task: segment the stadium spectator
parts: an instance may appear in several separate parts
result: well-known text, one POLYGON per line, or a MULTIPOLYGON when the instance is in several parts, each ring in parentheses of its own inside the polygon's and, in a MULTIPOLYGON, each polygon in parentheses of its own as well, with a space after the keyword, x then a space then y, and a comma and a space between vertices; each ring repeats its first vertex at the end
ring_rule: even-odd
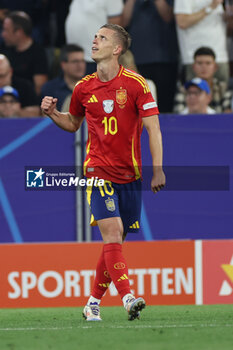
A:
POLYGON ((21 103, 21 107, 19 115, 22 117, 32 117, 40 115, 40 109, 38 103, 38 99, 35 93, 34 88, 32 83, 24 79, 13 76, 13 70, 7 57, 1 54, 0 55, 0 88, 3 88, 5 86, 11 86, 17 90, 19 94, 19 98, 21 103))
POLYGON ((33 27, 32 30, 32 35, 35 41, 41 44, 45 44, 44 43, 45 36, 48 31, 48 27, 49 13, 48 8, 51 0, 32 0, 34 1, 28 0, 0 0, 0 19, 4 19, 6 15, 10 12, 17 11, 21 11, 25 12, 29 15, 32 20, 33 27))
POLYGON ((232 89, 233 89, 233 1, 231 0, 225 0, 225 18, 227 26, 227 40, 229 59, 230 71, 230 75, 229 88, 232 89))
POLYGON ((92 46, 92 56, 97 64, 97 72, 83 79, 76 85, 72 95, 69 113, 62 113, 56 110, 57 99, 47 95, 42 101, 41 107, 43 112, 47 115, 62 129, 71 132, 75 132, 80 128, 85 116, 88 126, 88 132, 89 136, 86 159, 84 163, 84 173, 89 179, 97 176, 104 181, 104 186, 87 186, 87 198, 93 214, 91 220, 92 225, 97 224, 101 232, 104 244, 96 269, 96 276, 91 295, 83 311, 83 316, 89 321, 101 321, 99 304, 109 285, 113 281, 128 314, 128 319, 132 320, 139 317, 138 312, 146 306, 143 298, 135 298, 131 293, 129 281, 127 264, 122 252, 122 243, 128 231, 139 228, 141 201, 141 166, 140 138, 143 124, 148 131, 154 172, 151 182, 151 190, 156 193, 165 185, 165 176, 162 169, 162 139, 158 117, 158 108, 143 78, 119 66, 118 57, 129 49, 130 39, 128 34, 120 25, 106 24, 99 29, 95 36, 92 46))
POLYGON ((206 81, 199 78, 194 78, 190 81, 189 81, 185 84, 186 94, 186 101, 187 107, 180 113, 183 114, 214 114, 216 113, 214 109, 210 108, 209 105, 211 98, 211 93, 210 88, 207 82, 206 81))
POLYGON ((128 28, 128 31, 132 38, 131 52, 133 52, 136 64, 139 71, 144 77, 153 81, 156 86, 157 90, 159 110, 164 113, 171 112, 173 108, 173 103, 176 86, 178 65, 178 48, 173 10, 173 0, 126 0, 123 15, 123 25, 128 28))
POLYGON ((175 0, 174 11, 176 17, 178 38, 185 78, 184 80, 190 80, 194 75, 192 70, 193 56, 194 52, 201 46, 207 46, 213 49, 216 54, 216 61, 218 65, 217 77, 222 81, 229 82, 229 67, 227 47, 226 29, 226 25, 224 21, 224 15, 223 0, 203 0, 199 1, 195 0, 175 0))
MULTIPOLYGON (((129 50, 127 50, 127 52, 120 56, 119 61, 119 63, 129 70, 133 70, 134 72, 139 73, 135 62, 134 57, 131 51, 129 50)), ((149 79, 146 79, 152 95, 157 102, 157 98, 156 87, 153 81, 149 79)))
POLYGON ((57 108, 60 111, 65 100, 67 96, 71 94, 73 90, 75 85, 80 79, 84 77, 86 68, 84 57, 84 50, 80 46, 73 44, 67 44, 62 48, 60 56, 60 64, 62 72, 59 76, 45 83, 42 87, 41 93, 42 97, 47 96, 53 96, 58 98, 57 108))
POLYGON ((34 84, 36 93, 40 96, 41 86, 48 80, 48 71, 46 54, 44 49, 38 44, 34 42, 31 35, 32 33, 32 23, 30 17, 26 13, 17 11, 9 14, 4 18, 2 36, 7 47, 4 51, 5 54, 9 59, 13 68, 15 76, 30 80, 34 84))
POLYGON ((0 117, 8 118, 11 117, 19 117, 20 115, 21 106, 20 104, 18 91, 12 87, 10 86, 6 86, 2 88, 0 88, 0 117))
POLYGON ((67 43, 75 43, 79 45, 84 48, 85 54, 85 58, 87 65, 86 74, 93 73, 96 69, 96 65, 93 61, 91 57, 91 48, 89 44, 92 41, 95 34, 99 27, 105 23, 110 23, 121 24, 122 16, 121 18, 123 7, 123 0, 94 0, 90 1, 84 0, 72 0, 66 20, 65 25, 65 29, 66 39, 67 43))
MULTIPOLYGON (((214 75, 217 69, 217 66, 215 58, 215 52, 211 48, 207 47, 200 47, 195 51, 194 56, 194 60, 193 69, 195 76, 207 81, 211 90, 211 96, 210 107, 214 109, 218 113, 227 112, 231 112, 231 102, 232 92, 229 90, 227 90, 227 85, 225 81, 219 81, 214 75)), ((186 92, 184 87, 181 81, 178 81, 177 86, 177 92, 175 96, 173 112, 178 114, 185 108, 186 104, 186 92)))

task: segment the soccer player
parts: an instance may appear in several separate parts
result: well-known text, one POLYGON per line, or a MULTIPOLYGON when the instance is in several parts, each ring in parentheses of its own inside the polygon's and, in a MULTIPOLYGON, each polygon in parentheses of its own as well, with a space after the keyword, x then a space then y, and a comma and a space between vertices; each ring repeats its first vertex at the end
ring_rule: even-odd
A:
POLYGON ((41 104, 42 111, 47 115, 61 128, 70 132, 75 132, 80 128, 85 116, 88 126, 89 135, 87 145, 87 154, 84 164, 84 173, 86 177, 97 177, 105 180, 104 186, 93 186, 87 188, 87 197, 92 213, 91 223, 97 222, 104 242, 103 250, 96 267, 96 275, 91 295, 83 311, 83 315, 87 321, 101 321, 99 305, 102 297, 108 288, 109 284, 113 281, 127 311, 129 321, 138 318, 140 311, 146 306, 143 298, 135 298, 131 293, 128 276, 128 270, 126 261, 122 253, 122 243, 126 233, 139 227, 141 204, 141 163, 140 138, 143 124, 148 131, 150 148, 152 157, 153 173, 151 184, 152 191, 156 193, 165 185, 165 176, 162 169, 162 140, 158 117, 158 109, 145 80, 142 76, 119 65, 118 60, 119 56, 127 50, 130 44, 130 38, 125 29, 118 25, 112 24, 106 24, 101 27, 95 36, 92 48, 92 58, 97 64, 97 72, 87 76, 77 83, 72 95, 69 113, 62 113, 56 110, 57 99, 50 96, 44 97, 41 104))

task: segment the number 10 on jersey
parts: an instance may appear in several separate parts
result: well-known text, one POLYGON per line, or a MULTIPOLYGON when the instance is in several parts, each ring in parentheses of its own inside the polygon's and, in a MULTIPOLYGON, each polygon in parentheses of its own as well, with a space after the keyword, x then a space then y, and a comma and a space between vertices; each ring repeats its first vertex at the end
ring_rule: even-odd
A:
POLYGON ((102 121, 102 124, 104 124, 104 135, 107 135, 108 133, 112 135, 114 135, 116 134, 118 130, 117 121, 116 117, 112 116, 109 119, 106 115, 102 121))

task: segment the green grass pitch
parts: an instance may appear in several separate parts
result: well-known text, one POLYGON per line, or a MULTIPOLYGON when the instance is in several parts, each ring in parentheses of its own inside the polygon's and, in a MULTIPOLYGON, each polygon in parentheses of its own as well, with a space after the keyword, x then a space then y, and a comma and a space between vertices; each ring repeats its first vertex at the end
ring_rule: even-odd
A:
POLYGON ((128 321, 126 311, 121 307, 101 307, 102 322, 86 322, 81 316, 82 308, 0 309, 0 350, 83 350, 106 350, 171 350, 233 350, 233 305, 213 305, 211 306, 148 306, 142 311, 141 320, 128 321))

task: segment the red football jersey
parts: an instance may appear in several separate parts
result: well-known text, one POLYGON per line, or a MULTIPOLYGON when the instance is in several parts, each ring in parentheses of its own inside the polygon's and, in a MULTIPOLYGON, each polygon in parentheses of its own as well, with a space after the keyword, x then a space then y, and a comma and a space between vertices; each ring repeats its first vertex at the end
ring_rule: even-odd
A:
POLYGON ((87 177, 95 176, 118 183, 125 183, 133 181, 141 177, 141 145, 140 141, 142 129, 142 118, 159 114, 157 105, 152 96, 146 81, 142 76, 121 66, 118 75, 113 79, 107 82, 100 81, 96 72, 87 76, 77 83, 72 95, 69 112, 74 116, 81 117, 85 115, 88 126, 88 140, 86 149, 87 153, 84 165, 84 172, 87 177))

